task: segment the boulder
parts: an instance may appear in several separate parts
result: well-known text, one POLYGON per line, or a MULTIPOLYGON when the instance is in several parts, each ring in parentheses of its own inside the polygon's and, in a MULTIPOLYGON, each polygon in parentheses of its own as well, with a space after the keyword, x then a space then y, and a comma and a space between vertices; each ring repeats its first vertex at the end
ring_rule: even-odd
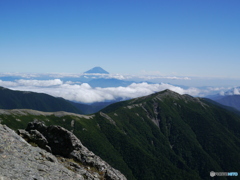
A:
MULTIPOLYGON (((94 176, 90 173, 86 174, 83 170, 82 173, 77 173, 69 169, 59 162, 57 158, 52 154, 38 147, 32 146, 25 141, 22 137, 18 135, 11 129, 4 125, 0 124, 0 179, 5 180, 13 180, 17 179, 22 180, 55 180, 61 180, 65 179, 70 180, 84 180, 86 176, 86 178, 94 180, 94 176)), ((84 170, 81 166, 80 168, 84 170)))
POLYGON ((54 125, 47 127, 44 123, 36 121, 29 123, 25 131, 20 129, 18 132, 29 141, 30 141, 36 144, 40 147, 50 152, 54 155, 57 155, 66 158, 73 159, 74 163, 70 163, 67 161, 63 161, 68 168, 78 171, 80 170, 82 172, 80 164, 88 169, 88 174, 91 173, 95 174, 94 177, 101 177, 102 179, 117 180, 126 180, 126 177, 119 171, 110 166, 110 165, 94 154, 93 152, 89 151, 73 133, 60 126, 54 125), (96 169, 93 171, 90 169, 96 169))
POLYGON ((37 130, 30 130, 29 132, 25 130, 19 129, 17 132, 20 136, 24 138, 28 143, 37 144, 35 145, 43 149, 44 149, 49 152, 51 152, 51 148, 48 146, 48 142, 46 138, 37 130))

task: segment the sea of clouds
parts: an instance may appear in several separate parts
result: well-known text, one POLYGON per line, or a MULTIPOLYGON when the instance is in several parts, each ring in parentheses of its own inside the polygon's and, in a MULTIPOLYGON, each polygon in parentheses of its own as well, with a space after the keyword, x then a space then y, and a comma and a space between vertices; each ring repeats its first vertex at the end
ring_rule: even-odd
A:
POLYGON ((102 88, 98 87, 94 88, 87 83, 80 83, 68 81, 63 81, 60 79, 42 80, 22 79, 11 81, 6 81, 0 80, 0 86, 8 88, 15 90, 28 91, 44 93, 57 97, 61 97, 65 99, 77 102, 88 103, 108 101, 119 99, 129 99, 144 96, 167 89, 174 91, 180 94, 188 94, 192 96, 197 96, 201 97, 205 96, 211 92, 218 92, 222 88, 211 88, 201 89, 193 87, 185 88, 185 89, 180 87, 165 83, 161 83, 151 84, 146 82, 138 83, 133 83, 126 87, 112 87, 102 88))

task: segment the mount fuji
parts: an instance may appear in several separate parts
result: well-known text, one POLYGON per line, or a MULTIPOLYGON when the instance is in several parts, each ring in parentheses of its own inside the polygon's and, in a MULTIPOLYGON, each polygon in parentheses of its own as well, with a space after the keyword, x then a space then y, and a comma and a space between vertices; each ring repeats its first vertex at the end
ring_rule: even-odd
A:
POLYGON ((94 73, 103 74, 109 74, 109 72, 105 71, 103 68, 99 67, 95 67, 83 73, 89 73, 93 74, 91 73, 96 74, 94 73))

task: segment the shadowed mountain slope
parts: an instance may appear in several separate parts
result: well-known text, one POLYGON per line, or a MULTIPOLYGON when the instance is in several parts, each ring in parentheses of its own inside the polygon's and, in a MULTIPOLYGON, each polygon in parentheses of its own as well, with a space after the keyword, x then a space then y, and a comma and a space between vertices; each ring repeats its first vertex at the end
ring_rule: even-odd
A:
POLYGON ((29 92, 23 91, 19 91, 11 90, 6 88, 0 87, 0 108, 3 109, 31 109, 49 112, 58 111, 64 111, 76 113, 82 113, 82 111, 80 110, 68 101, 62 98, 58 98, 42 93, 29 92))

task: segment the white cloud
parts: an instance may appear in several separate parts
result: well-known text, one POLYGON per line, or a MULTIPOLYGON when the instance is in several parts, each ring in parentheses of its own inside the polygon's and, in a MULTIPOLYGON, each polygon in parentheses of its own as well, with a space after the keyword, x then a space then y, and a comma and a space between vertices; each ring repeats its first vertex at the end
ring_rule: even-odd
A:
POLYGON ((235 88, 234 87, 233 94, 236 95, 240 95, 239 89, 235 88))
POLYGON ((220 94, 222 96, 226 95, 225 94, 225 92, 224 91, 220 91, 219 95, 220 94))
POLYGON ((233 88, 228 88, 228 91, 222 91, 219 93, 221 96, 234 95, 240 95, 240 87, 235 87, 233 88))
POLYGON ((74 81, 67 81, 64 83, 69 84, 80 84, 82 83, 78 81, 72 82, 74 81))
POLYGON ((40 87, 54 86, 63 84, 63 83, 60 79, 46 80, 29 80, 22 79, 15 81, 21 86, 42 86, 40 87))
POLYGON ((164 79, 179 80, 190 80, 192 79, 188 77, 184 77, 170 76, 150 76, 144 75, 146 76, 137 76, 139 77, 135 76, 138 78, 146 80, 160 79, 164 79))
MULTIPOLYGON (((56 97, 62 97, 69 100, 87 103, 98 102, 117 99, 119 98, 126 99, 134 98, 147 95, 167 89, 174 91, 180 94, 189 94, 189 95, 202 97, 211 94, 216 94, 221 91, 223 96, 227 94, 223 92, 229 89, 228 93, 232 95, 233 94, 240 94, 240 88, 230 89, 230 87, 216 87, 194 88, 195 87, 184 88, 177 86, 165 83, 160 83, 150 84, 145 82, 141 83, 133 83, 126 87, 112 87, 102 88, 98 87, 94 88, 88 84, 75 81, 67 81, 65 82, 57 78, 56 79, 44 80, 27 79, 23 79, 12 81, 6 81, 0 80, 0 86, 17 90, 29 91, 38 92, 49 94, 56 97)), ((108 78, 127 79, 134 76, 126 75, 110 74, 108 75, 104 75, 101 77, 108 78)), ((149 79, 153 78, 157 78, 159 76, 145 76, 145 78, 149 79)), ((171 79, 177 79, 180 77, 164 77, 171 79)), ((189 80, 186 76, 184 80, 189 80)))
POLYGON ((0 77, 14 77, 29 78, 35 78, 41 76, 41 74, 33 74, 19 73, 0 73, 0 77))
POLYGON ((208 87, 207 89, 211 90, 212 91, 223 91, 227 89, 231 89, 230 88, 222 87, 208 87))
POLYGON ((48 76, 54 78, 63 78, 67 77, 78 78, 83 75, 81 74, 74 74, 60 73, 56 73, 54 74, 45 74, 43 75, 48 76))
POLYGON ((221 94, 222 95, 240 95, 240 87, 235 87, 226 92, 221 94))
POLYGON ((134 79, 149 80, 165 80, 163 79, 172 80, 190 80, 192 79, 188 77, 176 76, 165 76, 161 75, 158 71, 154 72, 147 72, 142 74, 144 75, 131 75, 127 74, 123 75, 119 74, 111 74, 91 73, 81 73, 77 74, 61 73, 45 73, 39 74, 35 73, 30 74, 24 73, 0 73, 0 77, 15 77, 27 79, 33 78, 37 78, 46 77, 59 79, 64 78, 78 78, 83 77, 87 79, 95 79, 99 78, 110 79, 112 78, 121 80, 134 79))
POLYGON ((0 80, 0 86, 5 87, 13 87, 18 86, 18 83, 10 81, 4 81, 0 80))
POLYGON ((99 78, 110 79, 112 78, 122 80, 127 79, 127 76, 118 74, 107 74, 93 73, 85 73, 83 74, 85 78, 91 78, 95 79, 99 78))
POLYGON ((118 74, 110 74, 105 78, 110 79, 112 78, 122 80, 127 79, 125 76, 118 74))
POLYGON ((49 94, 56 97, 62 97, 69 100, 74 101, 87 103, 98 102, 109 100, 113 100, 118 98, 127 99, 134 98, 147 95, 167 89, 174 91, 180 94, 188 94, 194 96, 198 96, 208 92, 204 91, 197 88, 192 88, 184 89, 180 87, 168 84, 163 83, 159 84, 149 84, 145 82, 141 83, 133 83, 126 87, 114 87, 102 88, 98 87, 93 89, 89 84, 85 83, 79 84, 73 84, 73 82, 67 82, 65 83, 59 79, 47 80, 24 80, 20 79, 22 80, 17 80, 13 82, 9 81, 0 81, 0 85, 5 87, 17 90, 29 91, 38 92, 49 94))

